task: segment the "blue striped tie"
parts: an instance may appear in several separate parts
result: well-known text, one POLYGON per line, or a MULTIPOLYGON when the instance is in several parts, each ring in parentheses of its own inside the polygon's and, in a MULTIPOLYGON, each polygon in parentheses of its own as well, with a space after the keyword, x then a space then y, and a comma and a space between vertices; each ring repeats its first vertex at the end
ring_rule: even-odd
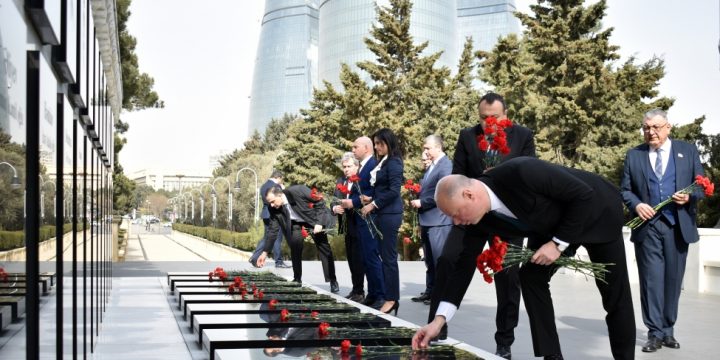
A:
POLYGON ((654 169, 655 175, 656 175, 658 179, 662 179, 663 171, 662 161, 662 157, 661 153, 662 149, 658 149, 657 148, 656 153, 657 154, 654 169))

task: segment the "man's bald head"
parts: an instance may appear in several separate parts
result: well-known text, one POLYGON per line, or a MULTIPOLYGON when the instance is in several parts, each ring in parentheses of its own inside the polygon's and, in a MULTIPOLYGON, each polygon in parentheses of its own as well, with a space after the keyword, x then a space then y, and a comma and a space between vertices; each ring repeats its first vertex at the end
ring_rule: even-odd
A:
POLYGON ((373 154, 373 144, 371 139, 367 136, 363 136, 358 138, 353 142, 352 151, 356 158, 360 161, 365 159, 373 154))
POLYGON ((454 224, 458 225, 477 224, 482 218, 490 209, 489 197, 486 189, 479 180, 469 178, 463 175, 454 174, 444 177, 438 182, 435 193, 435 198, 437 206, 442 212, 452 218, 454 224))

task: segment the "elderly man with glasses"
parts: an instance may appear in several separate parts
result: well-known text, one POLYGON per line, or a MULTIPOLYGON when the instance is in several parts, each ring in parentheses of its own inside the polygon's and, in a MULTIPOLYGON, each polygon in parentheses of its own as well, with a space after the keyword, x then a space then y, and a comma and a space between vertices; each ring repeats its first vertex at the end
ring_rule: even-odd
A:
POLYGON ((699 194, 682 194, 677 192, 693 183, 696 175, 703 175, 703 170, 696 145, 669 138, 671 127, 664 110, 656 109, 646 112, 642 125, 645 143, 627 152, 621 186, 622 196, 625 204, 634 216, 638 216, 647 222, 632 230, 631 240, 634 244, 640 280, 640 291, 643 320, 648 330, 648 340, 642 348, 642 352, 655 352, 663 347, 679 349, 680 345, 674 336, 674 325, 677 319, 679 299, 689 244, 699 241, 696 223, 696 205, 699 194), (674 201, 656 212, 652 207, 670 197, 674 201))

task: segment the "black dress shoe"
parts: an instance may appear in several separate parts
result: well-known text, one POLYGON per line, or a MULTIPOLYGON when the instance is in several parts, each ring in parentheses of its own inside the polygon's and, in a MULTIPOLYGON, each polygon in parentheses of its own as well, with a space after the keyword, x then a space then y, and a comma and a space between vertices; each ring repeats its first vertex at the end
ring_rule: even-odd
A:
POLYGON ((369 297, 365 297, 364 301, 361 303, 364 305, 369 306, 377 301, 373 298, 369 297))
POLYGON ((678 341, 672 336, 666 336, 662 341, 662 345, 669 348, 678 349, 680 348, 680 345, 678 341))
POLYGON ((510 360, 511 360, 512 355, 511 354, 511 347, 509 346, 498 345, 496 349, 496 351, 495 355, 496 355, 505 359, 510 360))
POLYGON ((555 354, 551 355, 547 355, 542 358, 545 360, 564 360, 562 354, 555 354))
POLYGON ((660 339, 656 337, 652 336, 650 336, 645 344, 642 348, 642 352, 654 352, 658 350, 662 347, 663 341, 660 339))
POLYGON ((333 293, 338 293, 340 289, 339 290, 339 286, 337 282, 338 281, 332 280, 330 284, 330 291, 333 293))
POLYGON ((249 263, 254 267, 257 268, 258 266, 256 262, 256 259, 251 259, 253 258, 249 259, 249 263))
POLYGON ((416 302, 422 302, 426 300, 430 300, 431 297, 429 293, 425 292, 423 292, 418 296, 411 298, 411 301, 416 302))
POLYGON ((352 293, 354 294, 350 294, 347 298, 348 299, 355 302, 359 303, 363 303, 363 302, 365 299, 364 294, 360 293, 352 293))
POLYGON ((278 268, 291 268, 292 266, 292 265, 284 263, 285 262, 276 262, 275 267, 278 268))

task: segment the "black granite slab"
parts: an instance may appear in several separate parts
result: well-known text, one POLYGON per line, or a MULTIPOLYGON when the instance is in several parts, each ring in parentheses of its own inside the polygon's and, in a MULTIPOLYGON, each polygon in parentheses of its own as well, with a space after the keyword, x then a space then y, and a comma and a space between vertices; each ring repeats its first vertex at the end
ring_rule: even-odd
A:
POLYGON ((317 313, 315 317, 308 313, 291 313, 288 320, 282 321, 280 313, 276 314, 241 314, 231 315, 227 314, 219 315, 195 315, 194 320, 193 331, 198 334, 198 343, 202 341, 202 331, 207 329, 261 328, 267 329, 296 328, 313 328, 317 329, 320 324, 325 322, 334 327, 377 328, 385 328, 390 327, 391 323, 390 321, 368 313, 317 313))
MULTIPOLYGON (((227 287, 177 287, 175 291, 176 297, 179 301, 182 295, 189 295, 194 294, 198 295, 203 294, 229 294, 229 291, 227 287)), ((262 290, 264 297, 275 294, 317 294, 316 291, 309 288, 301 287, 279 287, 275 288, 264 288, 258 290, 262 290)), ((252 297, 252 291, 248 290, 247 293, 247 297, 252 297)), ((238 295, 239 292, 235 291, 238 295)))
MULTIPOLYGON (((226 280, 232 280, 236 276, 240 276, 245 281, 252 279, 263 279, 281 281, 287 281, 287 279, 268 271, 225 271, 229 278, 226 280)), ((172 278, 180 277, 192 280, 194 278, 202 278, 209 279, 209 271, 205 272, 167 272, 168 284, 171 285, 172 278)))
POLYGON ((309 303, 334 303, 335 299, 328 295, 316 294, 305 294, 301 295, 295 294, 272 294, 272 296, 266 296, 262 299, 256 299, 251 296, 249 296, 244 299, 239 295, 221 294, 216 295, 183 295, 180 300, 178 309, 182 310, 185 317, 187 313, 186 305, 190 303, 268 303, 274 299, 280 302, 309 303))
POLYGON ((267 303, 191 303, 187 305, 187 316, 184 318, 190 322, 190 327, 193 326, 193 315, 210 314, 280 314, 281 309, 286 309, 289 311, 299 313, 309 313, 313 311, 320 311, 328 313, 350 313, 359 312, 358 308, 349 304, 336 302, 330 303, 291 303, 281 302, 271 309, 267 303))
POLYGON ((361 346, 362 354, 356 355, 357 343, 353 343, 346 353, 342 353, 340 347, 323 347, 289 348, 278 347, 274 348, 220 349, 215 351, 215 360, 261 359, 311 359, 376 360, 452 360, 456 359, 469 360, 483 360, 483 358, 461 349, 445 345, 441 346, 433 346, 426 350, 413 351, 410 346, 361 346))
POLYGON ((228 329, 205 329, 202 334, 202 347, 209 351, 210 360, 215 360, 215 350, 222 349, 253 348, 305 348, 328 347, 339 347, 342 341, 347 339, 354 343, 360 342, 365 346, 388 345, 410 345, 415 329, 401 328, 360 329, 348 328, 331 328, 329 336, 321 336, 315 326, 310 328, 274 328, 268 329, 250 328, 228 329))
MULTIPOLYGON (((41 280, 45 279, 49 281, 49 286, 53 286, 55 285, 56 277, 56 273, 54 272, 43 272, 38 275, 41 280)), ((26 273, 9 273, 10 277, 13 278, 17 278, 18 280, 23 279, 24 281, 26 273)))
MULTIPOLYGON (((173 281, 169 288, 172 292, 177 287, 226 287, 235 282, 233 281, 222 281, 216 280, 210 281, 206 279, 203 281, 173 281)), ((299 287, 303 285, 297 282, 287 281, 276 281, 260 279, 256 281, 252 280, 245 281, 245 283, 249 288, 254 284, 258 287, 299 287)))
MULTIPOLYGON (((0 282, 0 289, 16 288, 20 288, 24 289, 28 286, 24 280, 22 281, 16 281, 0 282)), ((48 295, 48 282, 50 282, 46 279, 40 281, 38 285, 38 289, 42 295, 48 295)))

